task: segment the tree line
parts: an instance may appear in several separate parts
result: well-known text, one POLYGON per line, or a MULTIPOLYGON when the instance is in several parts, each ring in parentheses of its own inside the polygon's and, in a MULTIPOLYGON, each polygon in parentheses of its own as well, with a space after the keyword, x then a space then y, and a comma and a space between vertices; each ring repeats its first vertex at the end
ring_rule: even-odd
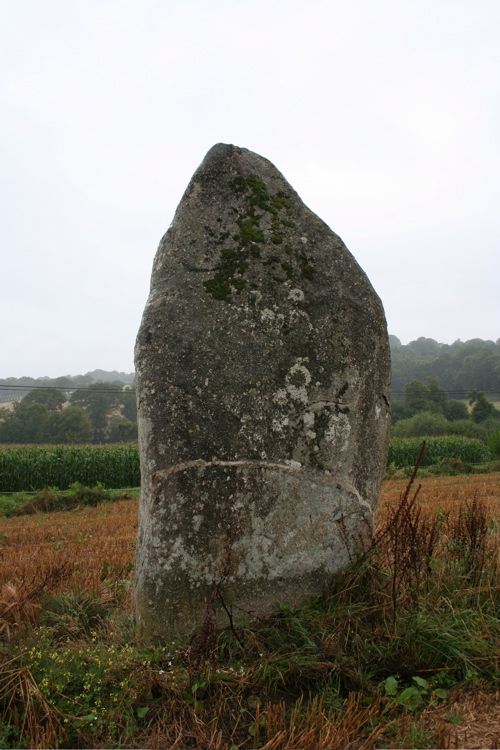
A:
MULTIPOLYGON (((486 394, 500 396, 500 339, 495 342, 478 339, 446 345, 424 336, 404 346, 396 336, 391 335, 392 379, 392 417, 395 435, 459 434, 486 439, 487 433, 499 429, 500 414, 486 394), (459 397, 450 397, 455 392, 459 397)), ((88 443, 122 442, 137 439, 136 400, 132 374, 97 371, 74 377, 68 376, 54 379, 10 378, 0 381, 0 400, 15 400, 12 410, 0 408, 0 443, 88 443), (30 391, 22 390, 31 386, 35 389, 30 391)))
POLYGON ((69 396, 61 389, 53 387, 30 391, 19 401, 15 403, 12 410, 0 409, 0 443, 106 443, 124 442, 137 439, 137 418, 135 388, 118 381, 105 383, 101 382, 90 384, 85 389, 73 391, 69 396))
POLYGON ((396 397, 402 393, 406 385, 412 381, 426 382, 430 378, 435 378, 446 392, 460 391, 464 394, 477 390, 500 396, 500 338, 495 342, 476 338, 465 342, 459 340, 450 345, 437 342, 433 339, 421 337, 404 346, 396 336, 390 335, 392 367, 392 381, 391 390, 396 397))

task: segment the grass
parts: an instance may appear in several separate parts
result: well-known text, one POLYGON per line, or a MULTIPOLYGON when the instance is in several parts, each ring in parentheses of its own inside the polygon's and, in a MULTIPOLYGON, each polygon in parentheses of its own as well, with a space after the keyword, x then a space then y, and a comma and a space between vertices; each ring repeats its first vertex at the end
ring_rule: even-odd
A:
MULTIPOLYGON (((480 694, 488 706, 498 665, 494 645, 500 637, 495 555, 498 532, 499 474, 464 477, 425 477, 418 492, 403 479, 384 482, 375 541, 369 551, 348 570, 334 578, 324 596, 313 598, 297 611, 283 605, 275 614, 241 630, 205 628, 190 642, 151 646, 136 639, 131 616, 131 583, 138 503, 124 500, 55 513, 40 513, 1 520, 0 593, 0 719, 0 744, 4 747, 162 747, 287 749, 405 747, 449 747, 471 719, 473 696, 480 694)), ((494 746, 495 727, 489 719, 487 746, 494 746)))
POLYGON ((0 514, 8 517, 20 515, 32 515, 32 513, 70 510, 84 506, 95 506, 102 503, 109 502, 119 499, 138 499, 140 492, 140 488, 106 489, 100 484, 89 487, 76 482, 65 491, 50 487, 34 492, 20 492, 0 494, 0 514))

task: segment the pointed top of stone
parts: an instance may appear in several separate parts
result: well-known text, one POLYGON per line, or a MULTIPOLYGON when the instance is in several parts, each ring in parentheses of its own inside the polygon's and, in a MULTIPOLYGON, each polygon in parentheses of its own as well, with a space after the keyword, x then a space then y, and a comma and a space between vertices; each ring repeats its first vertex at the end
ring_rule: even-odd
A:
POLYGON ((193 176, 190 183, 197 182, 211 184, 226 177, 249 176, 258 177, 264 181, 271 180, 282 181, 286 188, 298 198, 296 193, 273 163, 261 155, 246 148, 240 147, 233 144, 217 143, 209 149, 193 176))

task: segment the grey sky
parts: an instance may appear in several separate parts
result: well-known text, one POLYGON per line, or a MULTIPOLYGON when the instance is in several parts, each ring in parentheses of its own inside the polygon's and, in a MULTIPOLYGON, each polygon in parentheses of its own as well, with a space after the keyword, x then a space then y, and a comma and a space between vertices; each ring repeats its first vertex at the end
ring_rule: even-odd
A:
POLYGON ((2 211, 0 376, 77 374, 95 368, 132 370, 133 344, 146 298, 154 253, 191 175, 209 147, 220 141, 248 147, 272 160, 308 204, 343 238, 383 299, 390 331, 406 342, 423 334, 445 342, 476 337, 497 339, 500 335, 498 242, 500 233, 500 3, 496 0, 327 0, 252 0, 3 0, 0 4, 0 196, 2 211))

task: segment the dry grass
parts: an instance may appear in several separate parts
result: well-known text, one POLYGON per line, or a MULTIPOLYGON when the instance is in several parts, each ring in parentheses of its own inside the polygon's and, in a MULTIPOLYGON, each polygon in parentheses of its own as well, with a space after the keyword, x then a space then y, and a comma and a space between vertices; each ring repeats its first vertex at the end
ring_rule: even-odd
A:
MULTIPOLYGON (((137 500, 123 500, 93 508, 84 508, 74 511, 43 514, 0 520, 0 588, 6 584, 19 585, 29 580, 33 585, 51 569, 72 565, 72 571, 53 587, 51 591, 99 591, 102 579, 110 571, 118 578, 129 575, 130 566, 133 562, 137 527, 137 500)), ((455 513, 461 505, 472 500, 483 501, 488 517, 498 519, 500 515, 500 473, 459 477, 426 477, 420 480, 421 487, 417 503, 423 514, 439 511, 455 513)), ((395 506, 408 480, 387 480, 383 485, 380 504, 379 521, 385 520, 391 507, 395 506)))
POLYGON ((435 739, 436 746, 448 750, 478 750, 485 747, 494 750, 500 747, 500 709, 499 694, 479 689, 473 692, 469 689, 464 690, 459 688, 452 691, 449 701, 444 705, 437 708, 433 707, 425 709, 418 719, 417 724, 435 739))
POLYGON ((307 707, 306 711, 302 710, 301 701, 297 702, 291 711, 286 711, 285 703, 269 704, 262 713, 265 738, 262 750, 346 750, 352 748, 358 750, 367 750, 373 748, 374 742, 381 731, 381 727, 376 728, 363 737, 361 733, 380 710, 380 705, 375 703, 368 707, 362 705, 360 694, 351 694, 346 701, 341 717, 335 718, 325 710, 320 698, 313 700, 307 707))
MULTIPOLYGON (((418 502, 423 511, 434 513, 439 510, 446 512, 454 512, 462 504, 470 501, 475 497, 484 502, 486 512, 489 517, 500 517, 500 473, 456 476, 425 477, 417 480, 422 485, 419 495, 418 502)), ((384 481, 382 489, 380 507, 380 518, 384 516, 384 508, 397 502, 400 495, 407 483, 407 479, 396 479, 384 481)))
MULTIPOLYGON (((43 581, 50 570, 72 566, 67 575, 50 588, 50 592, 71 591, 99 592, 104 578, 110 576, 118 578, 129 577, 133 560, 137 527, 137 501, 123 500, 93 508, 83 508, 76 511, 52 513, 0 520, 0 592, 7 583, 25 591, 27 585, 37 588, 37 581, 43 581)), ((129 603, 125 597, 124 606, 129 603)))
POLYGON ((3 712, 10 715, 20 727, 20 738, 30 737, 30 748, 44 748, 57 746, 57 739, 61 732, 60 719, 58 712, 49 705, 36 683, 29 669, 18 665, 15 659, 8 660, 2 659, 0 666, 0 701, 3 705, 3 712))
POLYGON ((195 747, 199 750, 223 750, 249 746, 265 750, 372 750, 378 737, 382 732, 382 726, 371 727, 374 718, 381 711, 378 701, 369 706, 364 706, 360 695, 352 693, 345 701, 340 715, 326 708, 320 697, 306 704, 301 698, 291 705, 282 701, 257 704, 251 713, 241 702, 230 713, 222 701, 214 707, 214 712, 210 719, 201 717, 193 708, 185 705, 183 714, 178 711, 173 721, 172 706, 163 720, 157 721, 152 732, 138 738, 140 747, 155 750, 182 750, 195 747), (242 716, 252 717, 251 726, 252 738, 241 725, 242 716), (228 728, 228 715, 232 720, 228 728), (225 727, 227 731, 222 731, 221 727, 225 727))

